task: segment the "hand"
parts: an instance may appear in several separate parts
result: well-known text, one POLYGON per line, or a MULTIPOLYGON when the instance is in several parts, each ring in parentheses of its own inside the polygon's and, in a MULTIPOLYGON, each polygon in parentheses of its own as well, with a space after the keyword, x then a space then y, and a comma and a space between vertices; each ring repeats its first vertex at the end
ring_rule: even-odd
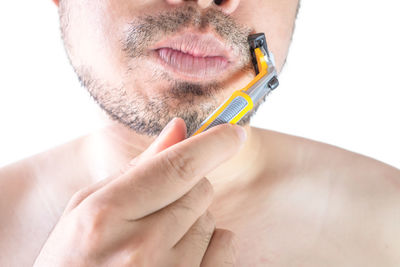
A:
POLYGON ((234 155, 243 143, 244 130, 237 126, 221 125, 199 135, 185 140, 186 130, 183 120, 175 118, 163 131, 153 144, 137 158, 131 162, 123 173, 107 179, 78 192, 73 196, 60 220, 49 237, 35 262, 35 267, 52 266, 147 266, 145 267, 192 266, 231 266, 235 260, 233 232, 215 228, 215 222, 207 209, 212 201, 213 191, 211 184, 203 176, 234 155))

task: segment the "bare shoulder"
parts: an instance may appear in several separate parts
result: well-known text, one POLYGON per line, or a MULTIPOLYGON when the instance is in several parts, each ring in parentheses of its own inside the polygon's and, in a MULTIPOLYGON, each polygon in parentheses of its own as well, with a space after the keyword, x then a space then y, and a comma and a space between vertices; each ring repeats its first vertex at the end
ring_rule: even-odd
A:
POLYGON ((31 164, 31 161, 27 159, 11 164, 0 169, 0 186, 1 190, 0 199, 0 218, 4 218, 0 222, 0 229, 5 229, 2 227, 5 222, 5 218, 12 218, 15 214, 16 208, 21 201, 24 195, 28 195, 32 188, 37 182, 35 178, 35 171, 31 164))
POLYGON ((342 148, 312 140, 295 136, 267 130, 254 128, 254 129, 261 137, 262 141, 266 147, 272 147, 275 151, 279 151, 280 155, 286 157, 288 162, 290 162, 290 167, 300 171, 305 171, 309 170, 326 172, 328 169, 330 174, 333 174, 352 177, 354 179, 365 179, 368 177, 375 177, 387 181, 398 190, 400 190, 400 170, 394 167, 367 156, 352 152, 342 148))
POLYGON ((291 221, 303 226, 295 229, 305 232, 305 236, 311 237, 306 245, 315 248, 313 258, 332 258, 343 264, 336 264, 343 266, 400 266, 400 171, 396 168, 368 157, 326 144, 302 138, 265 130, 255 129, 260 135, 264 147, 268 147, 273 151, 278 151, 274 157, 278 158, 276 162, 278 170, 274 170, 274 174, 280 174, 276 182, 269 180, 269 186, 274 185, 276 190, 271 193, 273 200, 279 208, 278 213, 283 213, 288 218, 288 225, 282 227, 282 233, 289 232, 295 236, 298 232, 292 232, 291 221), (354 264, 346 265, 352 258, 354 264), (328 256, 328 251, 333 254, 328 256))
POLYGON ((19 161, 4 167, 0 168, 0 266, 32 266, 33 260, 39 252, 42 244, 57 221, 64 208, 64 206, 70 197, 70 191, 74 189, 74 185, 71 180, 71 184, 65 183, 67 177, 74 164, 72 161, 67 162, 67 158, 73 159, 76 154, 74 147, 78 143, 74 141, 25 159, 19 161))
MULTIPOLYGON (((31 160, 23 160, 7 166, 0 169, 0 186, 1 190, 0 199, 0 266, 27 266, 32 265, 32 262, 26 262, 24 257, 20 257, 16 256, 21 249, 22 245, 21 241, 25 234, 28 241, 33 239, 30 238, 42 230, 33 228, 37 226, 36 222, 39 217, 33 212, 37 211, 34 198, 37 181, 35 175, 35 171, 31 164, 31 160), (9 255, 15 255, 12 257, 9 255)), ((34 248, 28 242, 24 247, 24 252, 29 255, 36 252, 38 248, 34 248)))
POLYGON ((66 192, 74 181, 74 170, 77 169, 82 158, 80 148, 84 138, 80 138, 21 160, 1 168, 0 169, 0 188, 2 188, 2 194, 0 194, 0 212, 3 216, 8 209, 15 211, 15 206, 22 207, 25 201, 35 202, 40 200, 44 201, 52 197, 55 192, 58 198, 62 196, 62 192, 58 192, 59 188, 67 185, 69 187, 62 190, 66 192), (29 198, 35 195, 39 197, 34 201, 29 198))
MULTIPOLYGON (((400 174, 400 170, 394 167, 369 157, 327 144, 299 137, 261 129, 256 129, 262 137, 263 146, 272 148, 273 151, 277 151, 277 157, 282 160, 276 162, 282 166, 278 167, 297 177, 314 182, 328 181, 336 185, 345 187, 350 193, 356 197, 359 192, 363 196, 370 198, 374 196, 381 199, 397 198, 397 203, 400 203, 400 174)), ((397 207, 400 208, 400 204, 397 207)))

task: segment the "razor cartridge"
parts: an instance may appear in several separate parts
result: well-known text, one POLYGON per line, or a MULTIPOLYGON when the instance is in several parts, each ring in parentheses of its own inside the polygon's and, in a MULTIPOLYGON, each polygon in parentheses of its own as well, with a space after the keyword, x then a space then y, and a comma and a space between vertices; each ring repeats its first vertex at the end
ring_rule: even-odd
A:
POLYGON ((257 76, 244 88, 236 91, 204 121, 202 123, 197 131, 192 135, 194 136, 215 126, 226 123, 235 124, 239 122, 255 105, 273 90, 279 86, 279 82, 277 72, 274 64, 273 55, 268 50, 266 39, 264 33, 260 33, 258 34, 250 35, 248 41, 252 57, 252 62, 257 76))

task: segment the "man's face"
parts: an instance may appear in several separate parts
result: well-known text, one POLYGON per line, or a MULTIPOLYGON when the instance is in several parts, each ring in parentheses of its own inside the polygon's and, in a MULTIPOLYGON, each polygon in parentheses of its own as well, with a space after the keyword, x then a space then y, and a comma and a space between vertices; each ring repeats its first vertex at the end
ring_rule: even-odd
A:
MULTIPOLYGON (((265 32, 270 51, 274 53, 278 71, 283 67, 292 35, 298 0, 224 0, 219 6, 210 0, 189 1, 177 0, 100 0, 96 1, 84 0, 61 0, 60 5, 61 26, 65 47, 71 62, 81 81, 101 107, 113 118, 141 134, 157 135, 166 124, 174 117, 181 117, 186 121, 189 134, 193 133, 204 119, 226 99, 234 91, 240 89, 253 79, 255 75, 251 62, 247 39, 249 34, 265 32)), ((250 115, 241 120, 241 124, 248 123, 250 115)))

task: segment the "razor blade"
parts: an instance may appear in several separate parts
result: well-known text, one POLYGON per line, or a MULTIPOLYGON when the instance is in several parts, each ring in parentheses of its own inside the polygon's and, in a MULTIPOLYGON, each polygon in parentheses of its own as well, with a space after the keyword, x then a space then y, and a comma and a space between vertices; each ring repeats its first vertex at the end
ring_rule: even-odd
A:
POLYGON ((218 125, 227 123, 234 124, 238 123, 247 113, 253 109, 255 105, 271 92, 279 86, 279 82, 273 56, 268 50, 266 39, 264 33, 250 35, 248 41, 252 57, 252 62, 257 76, 244 88, 236 91, 206 119, 202 123, 197 131, 192 136, 196 135, 218 125))

